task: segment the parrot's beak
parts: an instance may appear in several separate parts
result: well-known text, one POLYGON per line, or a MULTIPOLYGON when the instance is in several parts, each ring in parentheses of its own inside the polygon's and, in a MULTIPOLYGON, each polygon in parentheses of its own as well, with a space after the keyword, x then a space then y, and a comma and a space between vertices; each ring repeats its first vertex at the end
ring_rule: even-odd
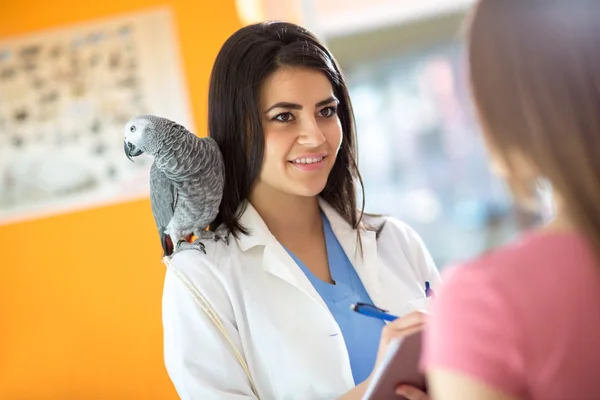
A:
POLYGON ((138 149, 132 144, 130 142, 124 141, 124 150, 125 154, 129 160, 133 162, 133 157, 139 156, 142 152, 142 151, 138 149))

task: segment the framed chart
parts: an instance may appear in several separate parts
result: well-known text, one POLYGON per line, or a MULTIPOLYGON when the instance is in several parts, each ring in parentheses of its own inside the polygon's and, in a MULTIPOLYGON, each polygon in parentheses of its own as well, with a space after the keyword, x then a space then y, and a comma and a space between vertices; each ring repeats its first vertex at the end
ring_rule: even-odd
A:
POLYGON ((171 12, 164 7, 143 12, 0 40, 0 225, 27 219, 148 196, 149 158, 140 157, 133 164, 123 154, 123 126, 128 119, 136 114, 151 113, 170 118, 193 130, 191 114, 171 12))

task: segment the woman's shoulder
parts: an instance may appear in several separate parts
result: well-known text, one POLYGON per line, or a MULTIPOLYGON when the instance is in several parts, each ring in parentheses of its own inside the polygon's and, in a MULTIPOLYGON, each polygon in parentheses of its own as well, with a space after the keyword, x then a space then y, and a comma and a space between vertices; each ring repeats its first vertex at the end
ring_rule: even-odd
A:
POLYGON ((375 231, 378 241, 382 240, 388 243, 392 242, 397 244, 411 246, 422 246, 423 244, 420 235, 407 223, 395 217, 387 215, 365 214, 363 218, 364 223, 367 229, 375 231))
POLYGON ((439 282, 439 273, 432 257, 421 237, 409 224, 397 218, 390 216, 374 215, 370 215, 365 217, 365 223, 369 229, 375 230, 376 236, 378 253, 382 259, 393 260, 394 268, 401 268, 398 266, 404 265, 409 266, 420 281, 430 281, 435 287, 439 282))
POLYGON ((190 280, 201 282, 210 279, 221 278, 227 274, 231 273, 232 261, 237 248, 237 243, 233 235, 229 234, 226 240, 202 240, 203 250, 197 249, 188 249, 177 252, 169 258, 165 260, 169 267, 177 272, 185 274, 190 280))

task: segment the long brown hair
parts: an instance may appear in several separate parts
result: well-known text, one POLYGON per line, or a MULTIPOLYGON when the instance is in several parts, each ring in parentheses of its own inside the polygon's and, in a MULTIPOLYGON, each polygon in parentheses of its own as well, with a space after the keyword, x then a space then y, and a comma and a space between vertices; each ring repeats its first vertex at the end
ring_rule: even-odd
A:
POLYGON ((567 216, 587 238, 600 258, 600 22, 600 5, 597 0, 481 0, 473 11, 468 30, 469 42, 468 51, 471 87, 477 110, 484 129, 484 136, 491 153, 505 162, 510 174, 509 184, 517 200, 526 200, 532 178, 546 178, 560 199, 567 216), (522 174, 521 161, 525 161, 530 173, 522 174))

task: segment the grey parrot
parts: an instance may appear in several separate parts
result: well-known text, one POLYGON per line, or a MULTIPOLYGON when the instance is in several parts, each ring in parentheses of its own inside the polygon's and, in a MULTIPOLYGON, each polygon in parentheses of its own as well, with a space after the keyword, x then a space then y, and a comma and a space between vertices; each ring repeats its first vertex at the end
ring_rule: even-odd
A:
POLYGON ((206 253, 205 247, 201 240, 222 240, 227 242, 227 235, 222 235, 206 230, 210 223, 216 218, 223 195, 225 175, 223 156, 214 139, 209 137, 199 138, 182 126, 168 119, 152 115, 141 115, 129 119, 124 128, 124 150, 127 157, 132 161, 135 156, 145 153, 154 157, 150 172, 150 197, 152 210, 165 256, 171 256, 174 252, 188 248, 196 248, 206 253), (192 244, 187 239, 194 234, 197 238, 192 244))

